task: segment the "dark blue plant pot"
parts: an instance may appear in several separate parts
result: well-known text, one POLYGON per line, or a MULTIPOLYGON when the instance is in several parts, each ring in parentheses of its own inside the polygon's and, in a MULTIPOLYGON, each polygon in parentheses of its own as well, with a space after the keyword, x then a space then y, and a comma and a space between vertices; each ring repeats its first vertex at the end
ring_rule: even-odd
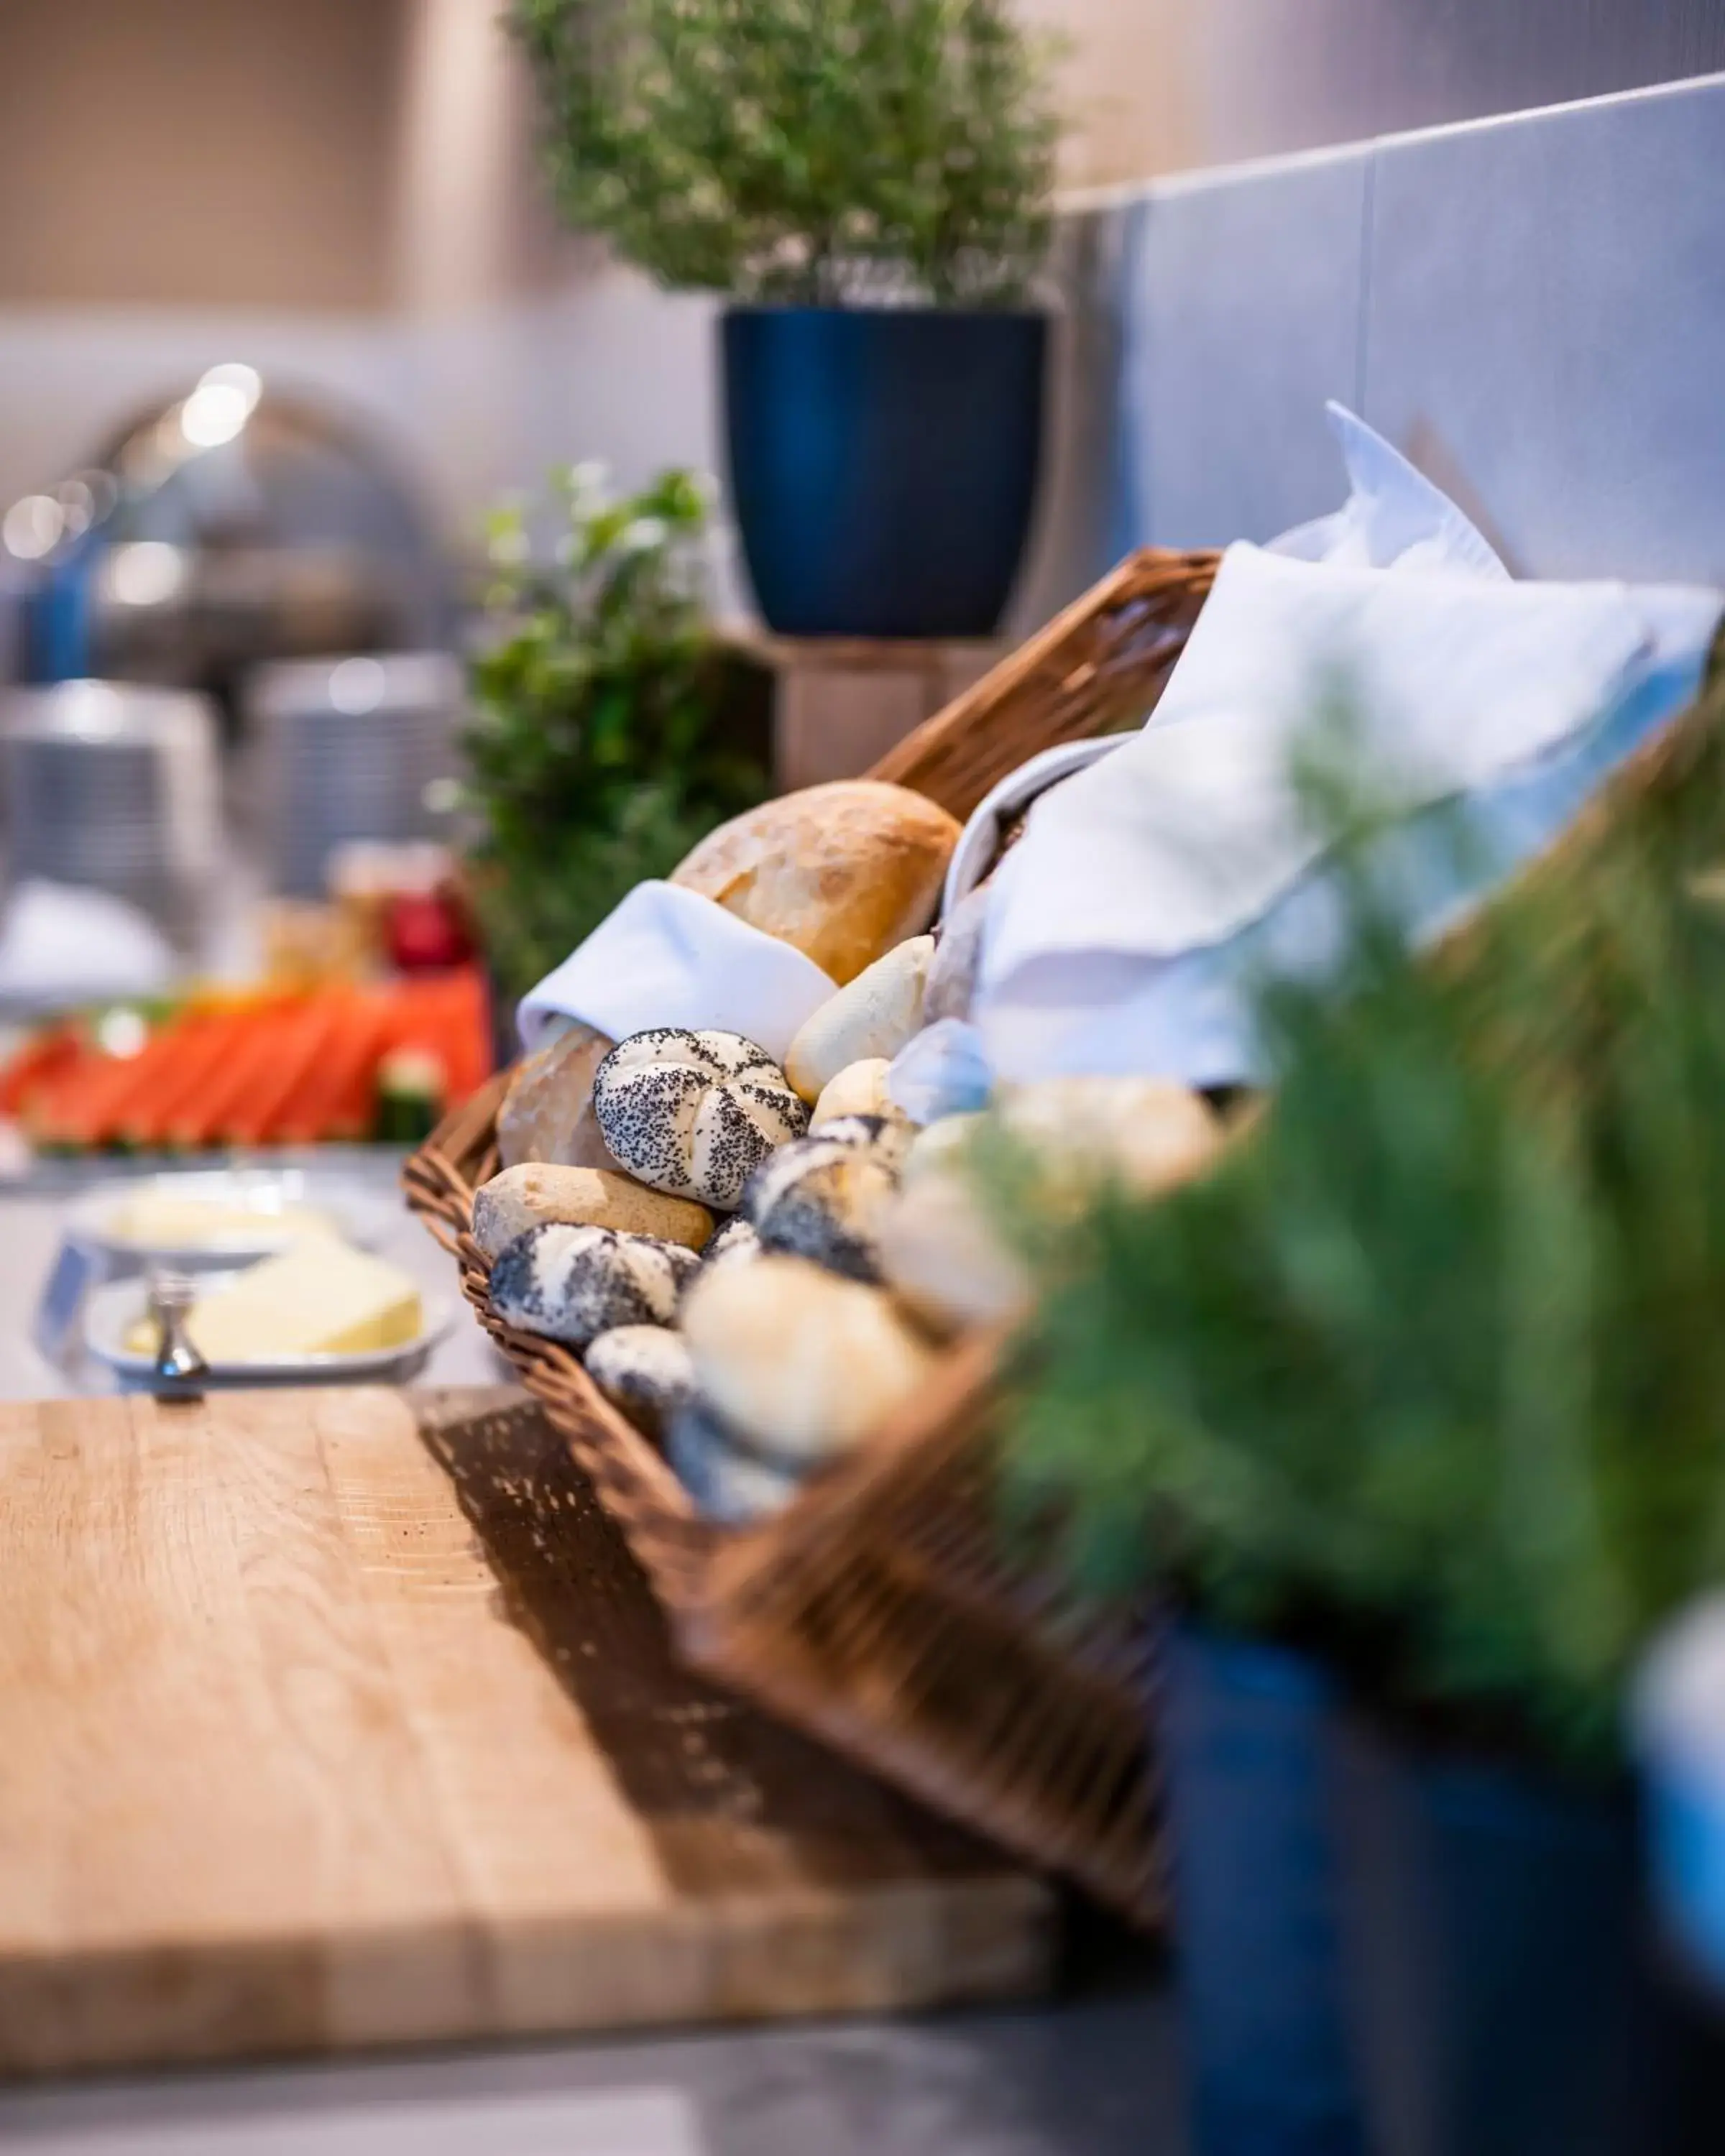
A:
POLYGON ((724 392, 732 496, 757 602, 768 626, 783 635, 930 639, 983 638, 993 634, 1004 611, 1026 542, 1040 464, 1048 326, 1040 313, 739 306, 723 317, 724 392))
POLYGON ((1337 1743, 1336 1788, 1352 2015, 1373 2146, 1384 2156, 1693 2156, 1725 2148, 1722 2037, 1660 1964, 1642 1904, 1633 1811, 1628 1801, 1574 1791, 1507 1768, 1422 1756, 1352 1727, 1337 1743))
POLYGON ((1183 2010, 1194 2156, 1363 2156, 1366 2148, 1348 2046, 1327 1799, 1334 1694, 1322 1666, 1293 1653, 1177 1627, 1160 1661, 1157 1734, 1165 1780, 1172 1854, 1176 1952, 1183 2010))

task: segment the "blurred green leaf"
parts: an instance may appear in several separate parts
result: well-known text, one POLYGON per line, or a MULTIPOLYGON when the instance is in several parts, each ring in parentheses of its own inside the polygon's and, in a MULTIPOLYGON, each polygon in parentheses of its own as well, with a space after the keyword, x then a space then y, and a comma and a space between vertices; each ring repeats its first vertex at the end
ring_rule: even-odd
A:
POLYGON ((1059 122, 1048 88, 1054 46, 1021 27, 1008 0, 515 0, 507 19, 531 59, 542 95, 547 167, 565 214, 669 286, 716 290, 737 298, 815 304, 918 299, 954 306, 1012 305, 1023 298, 1046 252, 1059 122))
POLYGON ((601 505, 603 475, 584 467, 552 475, 552 496, 577 516, 581 539, 568 557, 547 565, 532 557, 526 507, 511 504, 486 526, 522 540, 515 572, 490 588, 490 637, 470 668, 476 718, 466 737, 469 804, 482 827, 473 850, 474 886, 493 963, 507 994, 516 996, 565 957, 639 880, 668 874, 706 831, 766 794, 768 773, 726 746, 718 730, 718 678, 698 575, 709 491, 696 474, 663 472, 634 497, 601 505))

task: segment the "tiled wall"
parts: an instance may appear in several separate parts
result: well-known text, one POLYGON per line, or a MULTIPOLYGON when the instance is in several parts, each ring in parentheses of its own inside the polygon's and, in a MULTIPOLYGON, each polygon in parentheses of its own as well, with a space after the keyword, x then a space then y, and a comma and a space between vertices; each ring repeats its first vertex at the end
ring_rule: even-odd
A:
POLYGON ((1121 441, 1113 508, 1120 537, 1183 546, 1260 537, 1336 505, 1341 484, 1320 414, 1325 396, 1348 401, 1461 499, 1522 572, 1554 576, 1630 575, 1725 583, 1725 75, 1262 165, 1147 188, 1112 213, 1127 223, 1121 304, 1121 441))

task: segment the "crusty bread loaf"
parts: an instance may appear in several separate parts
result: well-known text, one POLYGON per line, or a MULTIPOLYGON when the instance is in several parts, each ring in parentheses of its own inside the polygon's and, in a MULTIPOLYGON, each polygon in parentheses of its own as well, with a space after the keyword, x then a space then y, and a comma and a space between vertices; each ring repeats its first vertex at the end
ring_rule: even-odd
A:
POLYGON ((517 1236, 542 1222, 593 1225, 701 1249, 713 1234, 713 1216, 700 1204, 646 1188, 619 1171, 531 1163, 501 1171, 475 1193, 473 1210, 473 1237, 489 1257, 495 1258, 517 1236))
POLYGON ((937 911, 945 871, 961 829, 950 815, 920 794, 879 782, 856 780, 818 785, 771 801, 719 828, 697 846, 670 880, 713 901, 754 927, 795 946, 842 986, 901 941, 927 929, 937 911))
POLYGON ((614 1043, 588 1026, 572 1022, 518 1066, 496 1119, 500 1158, 505 1168, 531 1162, 613 1169, 616 1164, 604 1144, 591 1106, 592 1086, 598 1066, 614 1043))

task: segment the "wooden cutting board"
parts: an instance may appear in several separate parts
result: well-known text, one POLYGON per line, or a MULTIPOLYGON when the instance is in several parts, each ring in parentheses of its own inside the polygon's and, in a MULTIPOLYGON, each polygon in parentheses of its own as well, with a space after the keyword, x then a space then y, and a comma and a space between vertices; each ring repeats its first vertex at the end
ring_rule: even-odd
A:
POLYGON ((1049 1974, 1050 1891, 977 1844, 675 1667, 646 1586, 556 1438, 521 1394, 423 1395, 357 1390, 231 1394, 185 1406, 136 1398, 0 1405, 0 2071, 17 2073, 623 2025, 898 2008, 1033 1993, 1049 1974))

